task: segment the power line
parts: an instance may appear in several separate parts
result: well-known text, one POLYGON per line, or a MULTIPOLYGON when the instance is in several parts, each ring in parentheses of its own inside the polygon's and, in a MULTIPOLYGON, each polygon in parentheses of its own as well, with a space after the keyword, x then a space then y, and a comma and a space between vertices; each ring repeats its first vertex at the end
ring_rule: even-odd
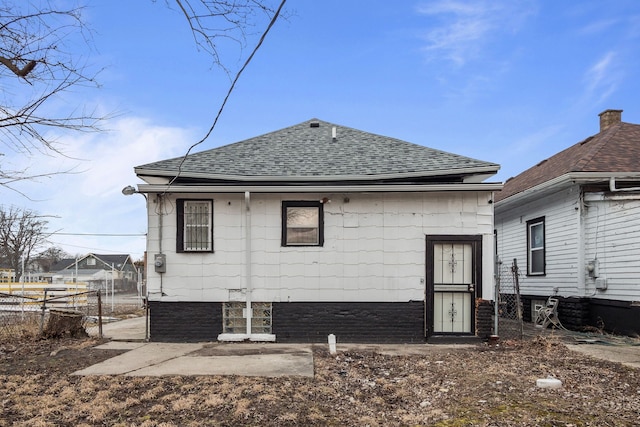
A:
POLYGON ((91 236, 112 237, 146 237, 146 233, 131 234, 99 233, 70 233, 54 232, 49 234, 54 235, 77 236, 91 236))
POLYGON ((88 251, 95 253, 99 251, 101 253, 124 254, 122 250, 104 249, 97 248, 93 246, 92 247, 86 246, 75 245, 66 243, 52 241, 51 243, 58 246, 62 246, 90 250, 88 251))
POLYGON ((282 0, 279 6, 261 37, 251 53, 248 57, 244 64, 237 73, 227 93, 211 126, 205 136, 199 141, 191 146, 183 157, 178 167, 178 171, 175 177, 171 179, 167 186, 166 192, 181 174, 182 167, 192 149, 206 140, 213 131, 234 88, 241 75, 261 46, 270 30, 275 23, 286 1, 287 0, 282 0))

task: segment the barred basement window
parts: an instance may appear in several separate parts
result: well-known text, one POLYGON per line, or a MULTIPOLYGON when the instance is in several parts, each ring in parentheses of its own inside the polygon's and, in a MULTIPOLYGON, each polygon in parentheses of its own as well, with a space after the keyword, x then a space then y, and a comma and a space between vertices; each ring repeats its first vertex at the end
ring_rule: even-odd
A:
MULTIPOLYGON (((246 334, 246 303, 242 302, 227 302, 223 304, 223 332, 231 334, 246 334)), ((252 334, 271 334, 272 308, 271 303, 259 302, 252 302, 252 334)))

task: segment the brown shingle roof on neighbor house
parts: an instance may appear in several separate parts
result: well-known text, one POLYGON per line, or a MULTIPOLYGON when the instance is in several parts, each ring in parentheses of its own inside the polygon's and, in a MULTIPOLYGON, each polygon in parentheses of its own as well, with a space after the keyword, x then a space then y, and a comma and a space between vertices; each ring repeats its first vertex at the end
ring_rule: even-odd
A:
POLYGON ((619 121, 621 110, 607 110, 601 114, 601 131, 539 163, 535 166, 506 181, 502 191, 496 193, 496 201, 499 201, 538 185, 569 173, 582 172, 610 172, 615 173, 640 172, 640 125, 623 122, 619 121), (613 124, 603 116, 609 112, 617 113, 618 121, 614 120, 613 124))

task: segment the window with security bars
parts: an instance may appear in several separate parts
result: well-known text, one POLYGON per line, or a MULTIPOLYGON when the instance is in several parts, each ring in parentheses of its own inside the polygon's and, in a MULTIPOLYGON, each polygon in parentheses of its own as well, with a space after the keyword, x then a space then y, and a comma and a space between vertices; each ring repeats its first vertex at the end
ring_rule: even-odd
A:
MULTIPOLYGON (((246 303, 242 302, 226 302, 223 306, 223 332, 233 334, 246 334, 246 303)), ((259 302, 252 302, 252 334, 271 334, 271 318, 272 308, 271 303, 259 302)))
POLYGON ((213 252, 213 202, 210 200, 183 200, 179 199, 177 202, 178 224, 177 229, 177 252, 213 252))

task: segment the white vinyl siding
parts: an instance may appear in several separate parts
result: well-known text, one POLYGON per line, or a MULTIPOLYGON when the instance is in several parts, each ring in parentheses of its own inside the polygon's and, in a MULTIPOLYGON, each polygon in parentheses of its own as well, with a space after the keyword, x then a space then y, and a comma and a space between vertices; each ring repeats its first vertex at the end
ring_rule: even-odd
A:
POLYGON ((594 293, 596 298, 610 299, 628 301, 640 301, 640 195, 618 193, 614 195, 605 196, 601 193, 585 195, 585 211, 584 215, 585 235, 585 261, 597 260, 599 278, 607 281, 607 291, 597 291, 595 287, 595 278, 588 275, 585 270, 587 291, 594 293))
POLYGON ((520 290, 523 295, 532 295, 549 296, 554 294, 556 287, 561 296, 577 296, 583 292, 579 287, 578 276, 583 273, 584 268, 579 261, 578 238, 579 233, 578 186, 545 196, 543 200, 531 202, 517 207, 510 206, 507 210, 496 207, 495 227, 498 235, 497 252, 499 259, 505 264, 510 266, 516 258, 520 273, 520 290), (545 275, 527 275, 527 221, 545 217, 545 275))
MULTIPOLYGON (((216 238, 216 253, 170 253, 165 249, 177 246, 172 240, 176 222, 164 218, 163 247, 167 257, 167 272, 162 274, 162 292, 160 296, 160 276, 151 271, 148 278, 150 299, 166 301, 228 301, 231 293, 246 288, 248 270, 251 274, 251 298, 256 301, 286 302, 315 301, 340 301, 395 302, 420 301, 424 300, 426 273, 426 235, 483 235, 483 299, 493 299, 493 217, 492 192, 483 192, 306 194, 250 194, 250 230, 246 230, 247 214, 244 194, 207 194, 208 198, 216 200, 212 221, 216 238), (324 246, 282 246, 282 203, 291 200, 321 200, 326 197, 332 202, 324 204, 324 246), (247 235, 251 238, 250 269, 246 264, 247 235)), ((155 211, 150 211, 148 249, 149 253, 157 252, 159 219, 155 211)), ((183 193, 172 197, 187 197, 183 193)))

